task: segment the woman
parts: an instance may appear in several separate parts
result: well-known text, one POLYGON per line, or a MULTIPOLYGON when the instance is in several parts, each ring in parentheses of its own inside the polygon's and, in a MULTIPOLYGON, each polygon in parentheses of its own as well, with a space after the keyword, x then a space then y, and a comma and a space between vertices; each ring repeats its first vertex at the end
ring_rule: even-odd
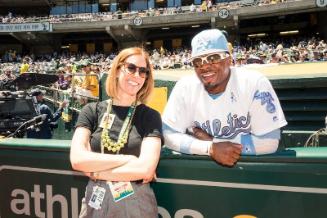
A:
POLYGON ((80 217, 116 217, 158 217, 157 206, 154 194, 148 183, 154 178, 160 154, 162 134, 160 113, 143 105, 153 89, 154 82, 148 54, 140 48, 135 47, 122 50, 113 61, 106 85, 106 89, 109 99, 98 103, 90 103, 83 108, 79 116, 72 141, 70 157, 72 168, 84 172, 90 179, 86 189, 85 197, 82 202, 80 217))

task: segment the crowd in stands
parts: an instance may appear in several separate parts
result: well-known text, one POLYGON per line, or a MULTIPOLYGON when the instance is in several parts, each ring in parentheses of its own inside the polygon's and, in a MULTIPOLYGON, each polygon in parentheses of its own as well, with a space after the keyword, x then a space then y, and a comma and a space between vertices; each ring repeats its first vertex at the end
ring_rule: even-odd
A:
MULTIPOLYGON (((0 15, 0 23, 17 23, 40 22, 60 23, 67 22, 79 22, 106 21, 116 19, 132 18, 136 15, 141 16, 150 16, 169 15, 181 13, 196 13, 201 12, 216 11, 222 8, 234 9, 243 6, 248 6, 255 5, 257 6, 282 3, 287 1, 285 0, 260 0, 246 1, 251 3, 247 4, 243 4, 242 1, 230 1, 218 3, 215 3, 211 0, 203 0, 201 5, 196 5, 192 4, 189 6, 179 6, 167 8, 159 8, 137 11, 123 11, 119 10, 115 12, 108 12, 86 13, 67 14, 55 15, 35 16, 31 16, 15 15, 9 11, 8 15, 0 15)), ((298 1, 296 0, 287 0, 288 1, 298 1)))
MULTIPOLYGON (((232 55, 235 65, 246 64, 252 62, 248 60, 261 60, 254 62, 263 64, 270 63, 297 63, 302 62, 327 61, 327 45, 325 41, 314 37, 305 39, 303 38, 294 38, 289 41, 278 41, 272 42, 255 40, 257 41, 247 41, 247 43, 243 45, 239 45, 235 44, 233 48, 232 55)), ((101 70, 107 70, 116 54, 115 52, 106 55, 102 53, 98 53, 90 55, 86 54, 70 54, 67 52, 60 54, 56 53, 45 55, 36 56, 32 54, 24 57, 13 50, 10 50, 0 57, 1 68, 9 63, 13 66, 15 72, 19 73, 26 72, 26 71, 40 73, 47 72, 54 72, 61 67, 72 66, 78 67, 80 64, 80 60, 88 60, 93 63, 101 70), (28 64, 28 70, 24 69, 23 64, 28 64)), ((181 48, 169 50, 162 47, 159 49, 150 49, 149 52, 151 55, 151 61, 155 70, 172 69, 187 69, 192 67, 189 61, 191 50, 188 48, 181 48)))
POLYGON ((297 63, 306 62, 327 61, 327 45, 325 41, 318 39, 314 37, 307 39, 295 38, 295 36, 292 40, 280 42, 276 41, 274 42, 266 42, 260 41, 257 43, 253 44, 253 42, 247 44, 243 46, 234 46, 233 52, 233 56, 236 66, 251 63, 267 64, 270 63, 297 63))
MULTIPOLYGON (((97 98, 99 94, 99 80, 105 72, 108 72, 112 61, 117 53, 112 53, 108 55, 98 53, 90 55, 84 54, 55 53, 47 55, 36 56, 32 54, 23 56, 12 49, 3 55, 0 60, 0 90, 8 88, 7 82, 13 80, 23 73, 37 73, 46 74, 53 73, 58 75, 59 79, 51 88, 68 93, 75 93, 76 99, 78 99, 78 108, 87 103, 89 99, 93 100, 97 98)), ((325 41, 313 37, 309 39, 301 39, 279 42, 249 41, 244 46, 234 45, 232 53, 234 66, 238 67, 249 64, 260 64, 297 63, 308 62, 327 61, 327 45, 325 41)), ((151 62, 155 70, 176 69, 174 70, 193 69, 190 60, 191 52, 189 48, 181 48, 170 51, 161 47, 160 49, 153 49, 149 50, 151 62)))

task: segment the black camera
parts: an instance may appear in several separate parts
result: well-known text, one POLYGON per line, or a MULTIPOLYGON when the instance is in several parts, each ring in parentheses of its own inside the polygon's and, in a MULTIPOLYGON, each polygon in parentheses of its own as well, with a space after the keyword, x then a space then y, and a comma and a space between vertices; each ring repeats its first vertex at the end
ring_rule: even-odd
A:
POLYGON ((45 118, 44 116, 41 116, 36 108, 35 98, 31 96, 27 95, 26 90, 36 85, 43 85, 50 84, 58 80, 58 76, 49 74, 25 73, 20 75, 15 79, 8 84, 5 80, 5 84, 0 87, 0 135, 5 136, 15 136, 22 137, 27 129, 33 127, 42 123, 45 118), (14 90, 23 90, 21 91, 12 91, 14 90))
POLYGON ((13 91, 0 91, 0 135, 6 136, 13 132, 25 122, 32 119, 37 115, 37 111, 32 97, 27 96, 27 94, 23 91, 11 92, 13 91))

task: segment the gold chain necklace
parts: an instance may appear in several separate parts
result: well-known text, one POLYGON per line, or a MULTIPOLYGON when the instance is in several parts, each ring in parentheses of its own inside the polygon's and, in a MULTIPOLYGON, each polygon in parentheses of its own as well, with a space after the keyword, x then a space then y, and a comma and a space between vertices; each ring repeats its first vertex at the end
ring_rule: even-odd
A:
POLYGON ((102 154, 105 147, 109 151, 115 152, 119 153, 119 152, 124 146, 127 142, 129 134, 131 127, 132 120, 135 113, 136 103, 136 101, 132 104, 128 111, 127 117, 125 119, 123 125, 119 134, 117 142, 114 141, 110 138, 109 133, 109 127, 108 129, 109 123, 109 116, 111 111, 112 105, 112 99, 108 99, 107 113, 107 119, 105 119, 104 126, 101 136, 101 146, 102 154))

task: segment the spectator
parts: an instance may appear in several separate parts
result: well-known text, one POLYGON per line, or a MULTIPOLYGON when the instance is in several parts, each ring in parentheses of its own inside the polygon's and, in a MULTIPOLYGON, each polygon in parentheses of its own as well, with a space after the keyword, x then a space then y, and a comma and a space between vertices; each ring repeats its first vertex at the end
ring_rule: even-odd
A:
POLYGON ((4 90, 5 89, 10 90, 12 85, 12 83, 16 78, 16 77, 13 73, 13 67, 11 66, 6 66, 5 68, 4 66, 3 72, 0 76, 0 90, 4 90))
POLYGON ((29 71, 29 58, 25 57, 23 60, 23 62, 20 68, 20 74, 21 74, 25 73, 29 71))
POLYGON ((207 4, 206 0, 203 0, 201 6, 201 11, 203 12, 207 12, 207 4))
POLYGON ((33 129, 29 129, 27 132, 27 138, 47 139, 51 139, 52 137, 52 129, 56 126, 56 122, 61 116, 62 111, 63 113, 63 108, 65 107, 67 103, 65 101, 61 103, 58 109, 55 113, 52 113, 51 109, 45 103, 43 98, 44 94, 44 91, 38 88, 35 89, 31 91, 31 96, 35 97, 37 103, 36 104, 37 109, 41 115, 44 114, 46 115, 46 118, 40 126, 33 129))
POLYGON ((92 71, 91 70, 91 63, 89 60, 85 60, 83 63, 82 73, 85 73, 84 79, 81 85, 82 88, 90 91, 92 95, 92 96, 97 97, 99 96, 99 81, 97 75, 92 71))
POLYGON ((196 12, 196 6, 192 3, 190 6, 190 12, 196 12))
POLYGON ((212 7, 212 1, 210 0, 206 0, 207 2, 207 10, 211 11, 212 7))

